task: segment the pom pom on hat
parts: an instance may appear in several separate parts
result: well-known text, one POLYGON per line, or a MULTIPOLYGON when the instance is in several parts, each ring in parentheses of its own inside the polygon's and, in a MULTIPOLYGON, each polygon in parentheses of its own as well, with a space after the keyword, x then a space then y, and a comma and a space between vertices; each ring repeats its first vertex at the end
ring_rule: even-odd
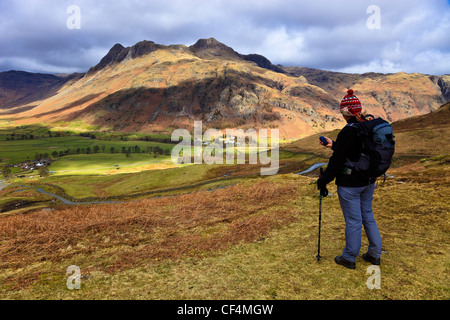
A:
POLYGON ((350 88, 347 92, 347 94, 342 100, 340 104, 340 110, 343 115, 348 116, 355 116, 359 117, 361 112, 362 112, 362 106, 360 100, 354 95, 354 91, 350 88))

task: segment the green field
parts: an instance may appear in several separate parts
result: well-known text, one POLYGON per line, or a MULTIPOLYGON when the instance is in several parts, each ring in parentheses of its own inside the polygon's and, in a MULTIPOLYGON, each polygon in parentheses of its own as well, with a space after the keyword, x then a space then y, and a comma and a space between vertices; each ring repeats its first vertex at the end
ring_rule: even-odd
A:
MULTIPOLYGON (((119 198, 151 193, 156 194, 160 191, 169 194, 174 190, 200 188, 205 184, 216 185, 216 181, 226 177, 233 173, 232 179, 239 180, 239 177, 257 174, 259 169, 254 165, 210 165, 174 164, 171 158, 171 149, 176 145, 152 141, 145 141, 145 136, 154 139, 168 139, 162 135, 145 135, 141 134, 127 135, 112 133, 87 133, 83 136, 76 135, 60 136, 68 133, 56 133, 39 126, 27 126, 0 130, 0 157, 3 165, 13 165, 39 159, 46 158, 54 161, 47 167, 48 175, 42 175, 38 169, 29 170, 13 167, 7 179, 3 179, 3 186, 27 186, 35 188, 42 188, 47 191, 61 195, 72 201, 81 201, 89 199, 119 198), (131 138, 144 140, 124 141, 131 138), (114 137, 118 140, 109 140, 114 137)), ((42 195, 36 194, 22 196, 11 188, 3 190, 2 203, 6 206, 14 201, 25 200, 42 201, 42 195)), ((281 151, 280 157, 289 161, 304 161, 308 156, 281 151)), ((235 148, 236 154, 243 153, 248 162, 251 153, 255 153, 254 148, 243 146, 235 148)), ((193 157, 195 149, 190 149, 193 157)), ((36 206, 43 206, 40 201, 36 206)))
POLYGON ((164 164, 168 167, 174 166, 170 156, 162 155, 156 155, 141 153, 131 154, 127 157, 120 153, 114 154, 97 153, 98 154, 87 154, 71 155, 65 156, 53 163, 50 168, 52 174, 56 176, 73 175, 100 175, 105 174, 109 175, 118 173, 148 170, 152 168, 152 166, 156 167, 157 164, 164 164))
MULTIPOLYGON (((166 189, 179 187, 185 185, 199 182, 204 180, 211 167, 203 165, 197 165, 185 166, 170 168, 168 164, 169 169, 158 169, 139 172, 109 175, 93 174, 89 175, 85 174, 56 174, 47 178, 40 179, 40 183, 53 185, 62 188, 67 195, 74 198, 80 199, 92 197, 102 197, 125 196, 130 194, 146 192, 162 188, 166 189)), ((111 169, 119 171, 123 169, 111 169)))
POLYGON ((100 140, 77 136, 68 136, 66 137, 60 137, 44 138, 25 140, 0 141, 0 157, 4 163, 11 164, 34 159, 37 154, 46 154, 50 157, 59 158, 59 156, 53 157, 52 152, 66 152, 68 149, 68 154, 86 154, 89 148, 89 154, 98 153, 111 153, 111 148, 114 148, 114 153, 124 153, 122 148, 126 149, 131 148, 133 154, 138 146, 139 153, 146 153, 150 152, 150 148, 160 147, 164 153, 169 153, 174 144, 169 144, 146 141, 114 141, 100 140), (94 151, 97 146, 98 148, 97 152, 94 151))
MULTIPOLYGON (((152 172, 177 167, 171 160, 170 154, 173 144, 150 141, 145 141, 146 137, 162 139, 167 138, 161 135, 139 135, 132 138, 143 140, 129 140, 132 135, 109 133, 99 134, 89 133, 82 136, 59 131, 49 131, 45 126, 23 126, 14 128, 8 127, 0 128, 0 204, 7 207, 10 203, 21 202, 37 202, 36 206, 42 206, 41 202, 50 198, 34 192, 24 193, 16 190, 15 186, 27 186, 44 189, 74 198, 79 198, 112 196, 129 192, 136 192, 136 186, 131 181, 129 187, 123 186, 124 179, 137 182, 148 179, 143 177, 139 178, 141 172, 152 172), (48 173, 47 177, 40 175, 38 166, 31 170, 26 170, 13 166, 23 163, 31 164, 33 160, 41 160, 48 159, 53 162, 47 167, 48 173), (11 172, 4 177, 3 170, 11 172), (120 180, 122 185, 114 187, 120 180)), ((150 178, 151 184, 161 180, 150 178)))

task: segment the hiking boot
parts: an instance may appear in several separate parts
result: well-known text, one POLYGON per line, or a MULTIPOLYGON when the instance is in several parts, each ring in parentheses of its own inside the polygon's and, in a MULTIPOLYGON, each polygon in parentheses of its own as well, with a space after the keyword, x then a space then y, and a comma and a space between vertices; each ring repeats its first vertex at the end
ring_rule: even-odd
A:
POLYGON ((375 258, 366 253, 365 253, 363 254, 362 255, 362 259, 373 264, 374 265, 380 265, 380 258, 375 258))
POLYGON ((355 262, 352 262, 347 260, 341 256, 336 256, 334 260, 335 260, 336 263, 345 267, 349 269, 355 269, 356 267, 356 266, 355 262))

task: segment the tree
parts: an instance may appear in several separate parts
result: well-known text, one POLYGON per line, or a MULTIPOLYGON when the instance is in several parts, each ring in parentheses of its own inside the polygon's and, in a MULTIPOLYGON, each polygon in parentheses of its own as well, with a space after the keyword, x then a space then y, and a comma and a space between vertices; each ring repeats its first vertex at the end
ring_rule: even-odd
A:
POLYGON ((38 174, 39 172, 40 177, 47 177, 49 175, 49 171, 47 167, 48 166, 43 165, 45 166, 41 166, 38 170, 38 174))
POLYGON ((57 151, 53 151, 51 154, 53 157, 54 158, 58 157, 58 152, 57 151))
POLYGON ((115 147, 110 147, 110 153, 113 154, 115 153, 115 147))
POLYGON ((98 153, 98 152, 100 148, 100 147, 96 145, 93 147, 94 153, 98 153))
POLYGON ((5 165, 4 165, 1 170, 2 172, 3 177, 7 178, 11 173, 11 170, 9 166, 5 165))
POLYGON ((153 152, 156 154, 162 154, 162 150, 159 146, 155 146, 153 149, 153 152))

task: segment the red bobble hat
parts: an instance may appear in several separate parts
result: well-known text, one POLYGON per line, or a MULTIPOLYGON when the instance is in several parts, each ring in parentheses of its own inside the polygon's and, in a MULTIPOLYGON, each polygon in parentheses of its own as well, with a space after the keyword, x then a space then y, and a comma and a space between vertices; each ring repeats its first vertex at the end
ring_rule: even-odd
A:
POLYGON ((340 110, 343 115, 348 116, 355 116, 360 119, 361 119, 360 115, 362 111, 362 106, 360 100, 354 95, 354 91, 351 89, 347 91, 347 95, 345 95, 340 104, 340 110))

